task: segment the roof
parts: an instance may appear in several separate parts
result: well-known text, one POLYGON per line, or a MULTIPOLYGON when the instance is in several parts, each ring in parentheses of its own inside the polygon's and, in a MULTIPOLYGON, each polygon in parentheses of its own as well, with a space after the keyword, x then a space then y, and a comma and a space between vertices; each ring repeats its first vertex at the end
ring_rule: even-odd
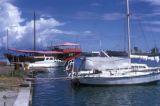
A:
POLYGON ((81 44, 74 43, 66 42, 62 44, 52 45, 55 46, 79 46, 81 44))
POLYGON ((13 48, 9 48, 9 50, 10 50, 23 53, 33 53, 46 54, 60 54, 64 52, 56 51, 41 51, 27 50, 21 50, 13 48))

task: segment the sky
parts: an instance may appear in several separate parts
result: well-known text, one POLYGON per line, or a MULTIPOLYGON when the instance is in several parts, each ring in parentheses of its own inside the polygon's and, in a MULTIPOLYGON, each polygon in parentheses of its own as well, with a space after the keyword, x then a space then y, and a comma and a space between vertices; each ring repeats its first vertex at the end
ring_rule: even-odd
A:
MULTIPOLYGON (((37 49, 44 49, 49 46, 52 45, 66 42, 70 42, 79 43, 83 51, 107 50, 127 50, 127 33, 126 4, 126 0, 0 0, 0 48, 6 48, 7 31, 8 29, 8 44, 9 48, 26 49, 33 49, 33 13, 36 12, 36 41, 37 49)), ((132 48, 136 46, 137 47, 145 51, 149 51, 151 48, 156 47, 160 48, 160 34, 160 0, 129 0, 130 5, 131 21, 131 42, 132 48)))

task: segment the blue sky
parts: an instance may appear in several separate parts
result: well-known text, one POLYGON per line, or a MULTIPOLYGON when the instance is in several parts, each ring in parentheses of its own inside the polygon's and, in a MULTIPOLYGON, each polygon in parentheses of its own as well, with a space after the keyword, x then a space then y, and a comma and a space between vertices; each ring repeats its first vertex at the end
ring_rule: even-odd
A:
MULTIPOLYGON (((109 50, 127 50, 126 19, 125 12, 126 4, 126 0, 0 0, 0 34, 1 38, 0 46, 5 48, 6 44, 6 30, 9 29, 9 47, 12 47, 22 49, 33 49, 33 13, 35 10, 37 18, 36 22, 37 26, 37 46, 42 49, 52 44, 56 44, 66 42, 75 42, 80 43, 83 50, 86 51, 98 50, 102 49, 109 50), (102 45, 100 48, 100 40, 102 45)), ((159 41, 160 37, 159 32, 160 34, 160 0, 130 0, 131 18, 131 41, 132 47, 136 46, 145 51, 148 51, 152 48, 156 46, 159 48, 160 43, 159 41)))

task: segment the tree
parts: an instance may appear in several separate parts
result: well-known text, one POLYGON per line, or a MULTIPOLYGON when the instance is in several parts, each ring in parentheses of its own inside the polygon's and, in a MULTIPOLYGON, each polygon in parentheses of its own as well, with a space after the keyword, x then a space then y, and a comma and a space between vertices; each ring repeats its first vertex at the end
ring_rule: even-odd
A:
POLYGON ((155 47, 151 49, 151 54, 155 54, 159 53, 159 49, 156 47, 155 47))
POLYGON ((143 51, 141 50, 137 47, 136 46, 131 50, 135 53, 141 53, 143 51))
POLYGON ((135 53, 139 51, 138 47, 134 47, 134 51, 135 53))

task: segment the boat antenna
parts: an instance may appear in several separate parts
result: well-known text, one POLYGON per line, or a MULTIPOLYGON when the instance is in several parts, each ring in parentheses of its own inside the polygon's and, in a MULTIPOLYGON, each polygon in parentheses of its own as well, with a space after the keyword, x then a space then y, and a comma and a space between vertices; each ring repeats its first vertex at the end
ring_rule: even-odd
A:
POLYGON ((102 44, 101 40, 99 40, 100 52, 102 49, 102 44))
POLYGON ((36 19, 36 16, 34 11, 34 48, 33 48, 35 52, 36 48, 36 21, 35 23, 36 19))
POLYGON ((130 24, 130 13, 129 4, 129 0, 126 0, 127 4, 127 28, 128 42, 128 56, 130 59, 131 55, 131 40, 130 42, 131 37, 130 24))

